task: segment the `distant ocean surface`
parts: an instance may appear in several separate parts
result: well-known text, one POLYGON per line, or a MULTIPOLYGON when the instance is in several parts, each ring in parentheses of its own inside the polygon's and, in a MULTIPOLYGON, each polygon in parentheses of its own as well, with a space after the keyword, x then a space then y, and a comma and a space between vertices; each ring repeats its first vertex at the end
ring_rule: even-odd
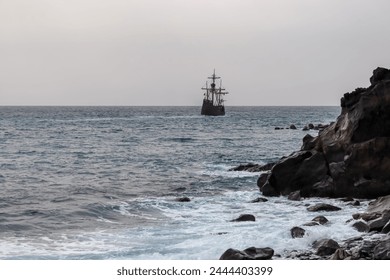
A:
MULTIPOLYGON (((218 259, 227 248, 244 249, 251 246, 272 248, 282 256, 288 250, 309 248, 311 242, 321 237, 330 237, 338 240, 355 235, 351 225, 345 222, 358 210, 339 201, 329 200, 333 205, 342 204, 343 211, 325 214, 331 222, 326 226, 306 228, 308 234, 304 238, 291 239, 290 228, 307 222, 319 214, 306 211, 306 206, 320 200, 315 198, 298 201, 290 201, 283 197, 271 198, 266 203, 249 203, 261 195, 256 184, 259 173, 227 171, 240 164, 251 163, 264 164, 278 159, 300 148, 303 136, 307 134, 301 127, 309 123, 330 123, 340 114, 340 107, 226 107, 227 116, 219 117, 200 116, 200 107, 0 107, 0 259, 218 259), (256 222, 231 223, 230 220, 246 213, 256 215, 256 222), (274 130, 276 126, 285 128, 295 123, 297 130, 274 130), (180 197, 189 197, 191 202, 177 202, 180 197)), ((318 131, 309 131, 314 137, 318 131)))

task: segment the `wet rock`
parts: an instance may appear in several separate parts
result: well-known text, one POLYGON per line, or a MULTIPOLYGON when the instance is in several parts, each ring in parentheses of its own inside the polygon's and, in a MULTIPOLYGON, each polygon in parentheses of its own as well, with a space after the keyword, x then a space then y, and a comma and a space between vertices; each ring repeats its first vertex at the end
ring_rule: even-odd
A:
POLYGON ((367 213, 376 213, 383 212, 389 210, 390 210, 390 195, 386 196, 380 197, 373 201, 369 203, 369 205, 367 209, 367 213))
POLYGON ((259 248, 252 247, 245 249, 244 252, 255 260, 264 260, 271 259, 274 253, 274 251, 273 249, 268 247, 263 248, 259 248))
POLYGON ((250 202, 252 203, 267 202, 268 200, 268 199, 261 197, 259 197, 255 199, 250 202))
POLYGON ((182 197, 174 199, 179 202, 189 202, 192 200, 190 198, 186 197, 182 197))
POLYGON ((355 206, 360 206, 360 201, 356 200, 350 205, 355 206))
POLYGON ((313 221, 303 224, 303 226, 316 226, 321 225, 319 223, 313 221))
POLYGON ((302 130, 304 131, 308 131, 309 130, 308 126, 304 126, 302 130))
POLYGON ((378 212, 373 212, 375 213, 357 213, 352 215, 352 216, 355 220, 362 219, 367 222, 373 220, 377 219, 377 218, 381 217, 382 214, 378 212))
POLYGON ((220 260, 266 260, 271 259, 274 253, 273 249, 268 247, 262 248, 249 247, 243 251, 231 248, 224 252, 220 258, 220 260))
POLYGON ((312 212, 321 211, 338 211, 342 209, 339 207, 324 203, 320 203, 313 206, 308 207, 307 210, 312 212))
POLYGON ((355 222, 352 226, 353 227, 359 232, 369 232, 370 229, 368 225, 365 223, 361 221, 357 221, 359 222, 355 222))
POLYGON ((351 255, 347 253, 348 252, 344 249, 340 248, 336 250, 334 254, 329 258, 332 260, 343 260, 347 259, 351 257, 351 255))
POLYGON ((289 128, 291 129, 295 129, 294 130, 298 128, 293 124, 291 124, 289 128))
POLYGON ((333 254, 336 250, 340 248, 339 244, 335 241, 331 239, 321 239, 323 240, 316 241, 313 243, 313 247, 317 249, 316 254, 320 256, 325 256, 333 254))
POLYGON ((375 247, 373 251, 373 259, 378 260, 390 260, 390 238, 387 239, 382 241, 378 243, 375 247))
POLYGON ((328 219, 326 217, 322 216, 318 216, 314 218, 313 217, 312 221, 317 222, 322 225, 326 224, 327 222, 328 224, 328 219))
POLYGON ((318 138, 316 138, 308 134, 304 136, 302 140, 303 142, 301 149, 302 151, 311 150, 315 148, 316 147, 318 138))
POLYGON ((305 230, 299 227, 293 227, 290 231, 292 238, 302 238, 304 236, 305 232, 305 230))
POLYGON ((267 181, 263 186, 261 189, 261 191, 264 196, 278 196, 281 194, 273 188, 269 182, 269 180, 267 180, 267 181))
POLYGON ((381 233, 386 234, 388 234, 390 231, 390 221, 382 228, 381 233))
POLYGON ((288 195, 288 199, 294 201, 299 201, 301 200, 300 191, 297 191, 293 192, 288 195))
POLYGON ((257 185, 259 188, 260 192, 264 191, 263 190, 263 187, 266 183, 268 179, 269 175, 269 173, 261 173, 257 181, 257 185))
POLYGON ((374 220, 369 221, 368 224, 370 231, 379 231, 379 233, 390 220, 390 212, 386 211, 380 216, 380 217, 374 220))
POLYGON ((241 215, 237 218, 231 221, 234 222, 240 222, 251 221, 255 221, 256 219, 254 215, 250 214, 243 214, 241 215))

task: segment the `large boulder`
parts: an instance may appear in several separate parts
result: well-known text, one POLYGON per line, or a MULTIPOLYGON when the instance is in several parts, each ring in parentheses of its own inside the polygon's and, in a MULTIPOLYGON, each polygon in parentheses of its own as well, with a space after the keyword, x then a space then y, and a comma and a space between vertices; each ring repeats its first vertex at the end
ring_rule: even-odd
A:
POLYGON ((316 241, 313 243, 313 247, 317 249, 317 250, 316 254, 320 256, 325 256, 333 254, 336 250, 340 248, 339 244, 335 241, 331 239, 323 239, 321 240, 316 241))
POLYGON ((300 151, 295 152, 276 163, 265 182, 258 182, 264 185, 259 187, 263 190, 263 195, 286 195, 299 190, 302 197, 318 196, 327 197, 344 197, 375 198, 390 194, 390 70, 383 68, 376 68, 370 80, 372 84, 367 88, 358 88, 351 92, 345 94, 341 99, 341 113, 335 122, 327 126, 322 126, 317 137, 306 135, 303 140, 303 144, 300 151))

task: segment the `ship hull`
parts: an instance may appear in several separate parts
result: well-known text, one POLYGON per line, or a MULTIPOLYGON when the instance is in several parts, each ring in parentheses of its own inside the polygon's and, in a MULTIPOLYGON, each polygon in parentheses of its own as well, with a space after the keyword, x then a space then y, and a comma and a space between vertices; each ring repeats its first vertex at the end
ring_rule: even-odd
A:
POLYGON ((213 105, 211 101, 205 99, 204 98, 201 112, 201 116, 202 115, 216 116, 225 115, 225 109, 223 105, 217 106, 213 105))

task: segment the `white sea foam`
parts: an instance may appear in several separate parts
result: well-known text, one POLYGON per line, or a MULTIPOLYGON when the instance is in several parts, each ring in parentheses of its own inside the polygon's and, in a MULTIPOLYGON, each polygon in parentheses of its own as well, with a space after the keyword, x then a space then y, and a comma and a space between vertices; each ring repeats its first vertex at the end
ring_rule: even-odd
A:
MULTIPOLYGON (((131 259, 217 259, 228 248, 244 249, 251 246, 260 247, 270 247, 274 249, 276 254, 285 255, 287 251, 310 249, 313 241, 323 238, 330 238, 340 241, 359 234, 347 222, 353 213, 359 212, 363 208, 357 208, 337 200, 312 198, 299 201, 290 201, 285 198, 269 198, 269 202, 259 203, 250 203, 258 194, 253 191, 227 192, 217 196, 193 198, 190 202, 184 203, 175 201, 172 197, 145 199, 144 206, 152 208, 165 217, 158 225, 131 228, 113 233, 109 231, 89 232, 70 232, 59 237, 47 236, 37 241, 25 239, 18 243, 13 240, 2 240, 3 257, 16 257, 29 258, 30 254, 37 258, 108 258, 131 259), (307 231, 303 238, 293 239, 290 234, 290 229, 295 226, 301 226, 320 214, 328 217, 329 223, 322 226, 302 226, 307 231), (332 212, 310 212, 306 210, 307 206, 320 202, 325 202, 341 207, 342 211, 332 212), (256 222, 230 222, 241 214, 253 214, 256 218, 256 222)), ((128 215, 125 204, 123 204, 122 215, 128 215)), ((365 207, 366 203, 362 203, 361 207, 365 207)), ((143 203, 138 198, 137 203, 143 203)))

